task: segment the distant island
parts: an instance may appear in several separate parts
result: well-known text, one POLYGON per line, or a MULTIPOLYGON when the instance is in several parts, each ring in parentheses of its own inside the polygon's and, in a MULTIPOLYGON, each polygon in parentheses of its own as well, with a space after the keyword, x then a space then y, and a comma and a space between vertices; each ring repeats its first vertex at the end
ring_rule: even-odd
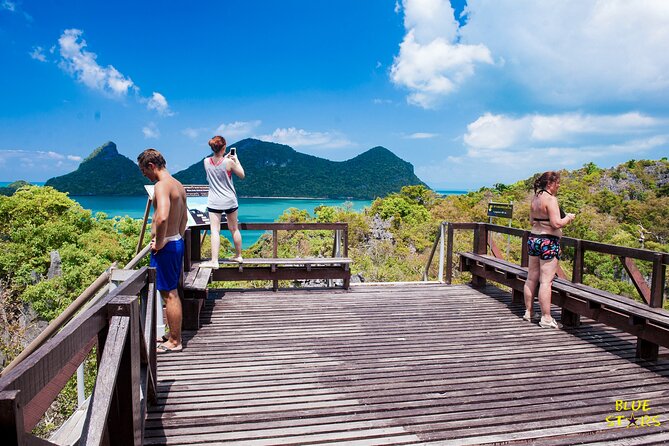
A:
MULTIPOLYGON (((349 160, 337 162, 297 152, 289 146, 252 139, 245 139, 229 146, 235 146, 247 174, 244 180, 235 179, 235 186, 239 197, 309 197, 343 199, 373 199, 397 192, 405 185, 425 185, 414 173, 413 166, 383 147, 375 147, 349 160)), ((144 185, 150 183, 142 175, 135 162, 119 153, 114 142, 108 142, 93 151, 74 172, 47 180, 46 185, 75 196, 113 195, 118 196, 145 195, 144 185)), ((184 184, 208 184, 201 158, 185 170, 173 174, 184 184)))
POLYGON ((67 192, 71 195, 78 196, 106 195, 121 196, 140 195, 145 194, 144 184, 151 184, 141 173, 136 163, 130 159, 118 153, 116 144, 110 141, 95 149, 79 166, 76 170, 67 174, 49 179, 45 184, 63 192, 67 192))

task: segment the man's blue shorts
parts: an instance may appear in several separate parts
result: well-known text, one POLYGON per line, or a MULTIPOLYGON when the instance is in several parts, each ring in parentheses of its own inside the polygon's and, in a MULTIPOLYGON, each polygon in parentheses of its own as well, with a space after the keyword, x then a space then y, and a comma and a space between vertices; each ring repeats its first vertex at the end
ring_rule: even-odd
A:
POLYGON ((177 289, 182 268, 184 251, 184 240, 180 239, 167 242, 163 248, 156 252, 151 252, 150 266, 156 268, 156 288, 160 291, 169 291, 177 289))

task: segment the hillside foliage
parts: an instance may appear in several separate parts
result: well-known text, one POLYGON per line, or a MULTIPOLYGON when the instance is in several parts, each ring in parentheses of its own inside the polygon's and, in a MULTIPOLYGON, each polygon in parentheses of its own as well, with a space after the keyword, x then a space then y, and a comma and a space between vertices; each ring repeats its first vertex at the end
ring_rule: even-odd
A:
MULTIPOLYGON (((86 288, 116 260, 122 265, 131 259, 134 253, 141 224, 132 219, 109 218, 101 212, 94 216, 64 194, 49 187, 25 186, 10 196, 0 196, 0 321, 0 361, 5 365, 21 351, 44 327, 44 322, 54 319, 86 288), (51 264, 51 254, 54 250, 58 252, 61 262, 61 273, 50 277, 48 271, 51 264)), ((46 433, 61 423, 65 416, 76 408, 76 383, 71 379, 35 432, 46 433)), ((95 368, 93 357, 88 357, 87 384, 89 393, 92 387, 95 368)))

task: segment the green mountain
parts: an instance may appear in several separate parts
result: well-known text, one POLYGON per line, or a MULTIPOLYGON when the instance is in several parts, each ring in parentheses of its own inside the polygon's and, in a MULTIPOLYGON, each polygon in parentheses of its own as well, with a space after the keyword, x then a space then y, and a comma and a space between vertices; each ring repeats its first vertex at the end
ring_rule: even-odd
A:
POLYGON ((8 186, 4 187, 0 187, 0 195, 6 196, 10 196, 14 194, 19 188, 26 186, 30 186, 32 184, 28 182, 23 180, 19 180, 9 184, 8 186))
MULTIPOLYGON (((399 191, 405 185, 425 185, 413 172, 413 166, 395 155, 384 147, 375 147, 349 160, 337 162, 297 152, 289 146, 252 139, 244 139, 231 146, 236 147, 239 158, 245 170, 246 176, 244 180, 235 179, 235 187, 239 196, 288 197, 309 197, 371 199, 399 191)), ((173 176, 185 184, 207 184, 206 175, 201 160, 173 176)))
POLYGON ((116 144, 110 141, 94 150, 79 166, 76 171, 57 177, 51 178, 46 182, 46 186, 51 186, 60 191, 67 192, 71 195, 87 196, 94 195, 111 195, 115 196, 134 195, 145 195, 144 184, 151 184, 141 173, 136 163, 130 159, 118 153, 116 144))
MULTIPOLYGON (((399 191, 403 186, 424 184, 413 172, 413 166, 382 147, 375 147, 360 155, 347 161, 337 162, 297 152, 289 146, 252 139, 246 139, 234 144, 246 173, 245 180, 234 179, 238 196, 289 197, 309 197, 371 199, 399 191)), ((65 175, 49 179, 46 184, 71 195, 145 195, 144 185, 150 183, 141 173, 135 162, 119 153, 114 142, 108 142, 92 152, 80 165, 77 170, 65 175)), ((188 168, 175 174, 175 178, 186 184, 207 184, 203 163, 199 160, 188 168)))

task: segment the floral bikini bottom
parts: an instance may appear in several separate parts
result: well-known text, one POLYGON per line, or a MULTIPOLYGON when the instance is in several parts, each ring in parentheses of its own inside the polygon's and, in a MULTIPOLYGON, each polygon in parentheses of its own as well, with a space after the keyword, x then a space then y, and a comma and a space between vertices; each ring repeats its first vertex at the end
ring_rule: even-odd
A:
POLYGON ((529 256, 538 256, 542 260, 550 260, 554 258, 560 259, 560 237, 546 234, 530 234, 527 243, 529 256))

